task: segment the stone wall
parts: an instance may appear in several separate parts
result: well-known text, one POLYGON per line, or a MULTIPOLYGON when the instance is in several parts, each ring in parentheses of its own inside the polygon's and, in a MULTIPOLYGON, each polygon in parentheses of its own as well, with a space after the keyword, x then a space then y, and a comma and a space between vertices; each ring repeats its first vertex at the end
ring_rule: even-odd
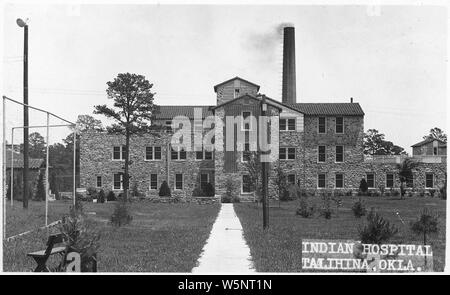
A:
MULTIPOLYGON (((164 180, 167 180, 173 196, 188 197, 192 196, 192 191, 199 182, 199 173, 208 173, 210 181, 214 186, 214 160, 195 160, 195 151, 187 152, 187 160, 170 160, 169 146, 171 134, 163 132, 159 135, 153 135, 149 134, 142 136, 133 136, 130 140, 130 189, 136 183, 139 191, 149 197, 158 195, 161 184, 164 180), (145 160, 145 146, 161 146, 162 153, 161 160, 145 160), (183 190, 175 190, 175 173, 183 173, 183 190), (158 190, 150 190, 150 174, 158 174, 158 190)), ((96 176, 102 176, 102 187, 96 189, 102 189, 106 192, 113 190, 116 194, 122 191, 113 189, 113 174, 123 172, 124 165, 124 161, 112 160, 112 154, 113 146, 125 145, 125 137, 120 135, 113 135, 105 133, 95 132, 83 133, 80 137, 80 170, 81 188, 96 187, 96 176)))

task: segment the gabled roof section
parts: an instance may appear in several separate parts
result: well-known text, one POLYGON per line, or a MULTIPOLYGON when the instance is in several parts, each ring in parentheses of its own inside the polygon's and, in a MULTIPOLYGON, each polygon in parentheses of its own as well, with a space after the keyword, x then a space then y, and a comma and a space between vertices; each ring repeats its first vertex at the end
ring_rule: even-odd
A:
POLYGON ((237 79, 252 85, 256 87, 258 92, 260 88, 260 86, 247 80, 241 78, 237 76, 228 80, 218 84, 214 86, 214 92, 217 92, 217 88, 222 85, 226 84, 232 81, 237 79))
POLYGON ((412 147, 417 147, 422 146, 431 142, 435 141, 435 140, 441 143, 446 144, 445 142, 439 139, 435 138, 428 138, 411 146, 412 147))
MULTIPOLYGON (((13 166, 14 170, 19 168, 23 169, 24 166, 23 155, 24 154, 18 153, 14 151, 14 155, 12 166, 11 164, 11 149, 7 149, 6 152, 6 158, 5 160, 6 164, 6 168, 9 169, 13 166)), ((41 159, 29 158, 29 168, 32 169, 36 169, 40 168, 44 166, 44 159, 41 159)))
MULTIPOLYGON (((231 100, 225 102, 216 106, 212 107, 212 110, 216 110, 215 109, 236 101, 245 98, 249 98, 257 101, 260 102, 262 97, 260 96, 256 97, 249 94, 245 94, 243 95, 238 97, 231 100)), ((270 98, 266 97, 266 102, 267 104, 277 108, 277 109, 281 110, 281 108, 276 104, 272 103, 270 98)))
POLYGON ((165 120, 163 119, 171 120, 177 116, 185 116, 190 119, 194 119, 194 108, 202 108, 202 118, 206 118, 207 116, 212 115, 211 108, 214 106, 197 105, 199 106, 191 105, 186 105, 182 106, 178 105, 159 105, 154 108, 153 115, 154 119, 159 120, 165 120))
POLYGON ((354 116, 365 116, 364 112, 359 104, 360 103, 295 103, 291 104, 283 104, 300 112, 306 115, 316 116, 319 115, 331 115, 354 116))

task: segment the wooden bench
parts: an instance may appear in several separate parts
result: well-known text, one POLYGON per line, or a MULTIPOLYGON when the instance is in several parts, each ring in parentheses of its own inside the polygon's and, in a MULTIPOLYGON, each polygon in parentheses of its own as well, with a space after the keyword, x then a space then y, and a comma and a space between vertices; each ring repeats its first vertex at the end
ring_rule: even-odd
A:
POLYGON ((35 261, 37 263, 37 267, 35 268, 34 272, 48 272, 52 271, 46 264, 50 256, 58 254, 64 257, 66 248, 65 246, 59 246, 55 247, 55 246, 64 242, 64 235, 61 233, 58 234, 54 234, 49 236, 47 243, 47 249, 29 253, 28 252, 27 256, 32 257, 35 261))

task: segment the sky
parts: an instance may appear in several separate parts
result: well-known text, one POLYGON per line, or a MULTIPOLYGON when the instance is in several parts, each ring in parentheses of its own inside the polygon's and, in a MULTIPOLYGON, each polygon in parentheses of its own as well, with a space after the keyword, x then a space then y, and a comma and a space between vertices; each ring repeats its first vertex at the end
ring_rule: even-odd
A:
MULTIPOLYGON (((387 139, 411 152, 410 145, 420 141, 433 126, 446 130, 447 66, 447 8, 440 6, 310 6, 272 5, 268 6, 234 5, 104 5, 57 5, 5 4, 3 12, 3 27, 2 94, 22 101, 22 70, 23 30, 16 25, 16 18, 29 18, 29 104, 43 108, 72 121, 80 114, 92 114, 95 105, 110 103, 106 96, 106 82, 113 80, 118 73, 127 72, 142 74, 154 85, 155 103, 163 105, 214 105, 216 101, 213 86, 237 75, 261 86, 260 92, 281 101, 282 53, 282 37, 280 29, 284 24, 295 25, 296 49, 297 102, 350 102, 350 96, 363 107, 365 114, 365 130, 374 128, 385 134, 387 139)), ((19 107, 7 105, 7 126, 20 125, 22 112, 19 107)), ((45 116, 35 112, 29 115, 31 124, 45 124, 45 116)), ((67 130, 52 131, 51 140, 59 141, 67 130)), ((107 123, 101 116, 93 115, 107 123)))

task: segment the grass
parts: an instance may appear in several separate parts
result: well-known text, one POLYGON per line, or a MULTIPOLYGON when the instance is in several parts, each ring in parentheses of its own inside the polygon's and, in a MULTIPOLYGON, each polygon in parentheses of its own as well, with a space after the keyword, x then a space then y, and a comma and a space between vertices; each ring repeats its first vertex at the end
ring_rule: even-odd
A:
MULTIPOLYGON (((220 208, 218 204, 212 205, 202 205, 186 203, 170 204, 165 204, 141 202, 132 203, 130 210, 133 220, 129 225, 117 228, 110 225, 109 220, 114 208, 114 202, 102 204, 90 203, 83 203, 88 223, 100 232, 100 249, 98 255, 98 272, 190 272, 195 265, 208 236, 220 208)), ((34 261, 25 255, 29 252, 44 249, 47 238, 47 229, 36 231, 8 242, 4 242, 4 270, 9 272, 22 271, 31 271, 35 266, 34 261)), ((61 201, 54 211, 55 216, 61 216, 68 211, 69 203, 61 201)), ((31 226, 26 225, 25 220, 18 223, 25 226, 13 226, 10 232, 18 232, 31 226)), ((39 216, 39 214, 30 212, 26 213, 21 212, 12 220, 20 220, 26 216, 39 216)), ((33 208, 40 204, 32 204, 29 209, 33 208)))
MULTIPOLYGON (((365 217, 359 218, 354 217, 351 207, 358 197, 343 197, 343 204, 336 215, 336 209, 333 202, 333 213, 332 218, 328 220, 316 213, 313 218, 304 218, 295 214, 299 201, 281 202, 281 207, 279 208, 278 202, 271 203, 269 211, 269 228, 265 233, 262 229, 262 206, 251 203, 234 203, 235 210, 242 224, 245 238, 249 246, 257 272, 301 272, 301 239, 348 239, 359 240, 358 229, 366 223, 365 217)), ((398 227, 399 233, 389 242, 408 244, 422 244, 422 238, 413 234, 410 230, 409 223, 417 218, 423 208, 427 207, 439 214, 439 233, 429 238, 433 251, 434 271, 443 271, 445 260, 445 223, 446 201, 432 198, 408 198, 402 201, 397 198, 361 197, 367 209, 373 207, 385 218, 398 227), (405 224, 404 226, 395 212, 399 213, 405 224)), ((319 208, 323 202, 320 198, 309 198, 308 203, 315 203, 319 208)))

